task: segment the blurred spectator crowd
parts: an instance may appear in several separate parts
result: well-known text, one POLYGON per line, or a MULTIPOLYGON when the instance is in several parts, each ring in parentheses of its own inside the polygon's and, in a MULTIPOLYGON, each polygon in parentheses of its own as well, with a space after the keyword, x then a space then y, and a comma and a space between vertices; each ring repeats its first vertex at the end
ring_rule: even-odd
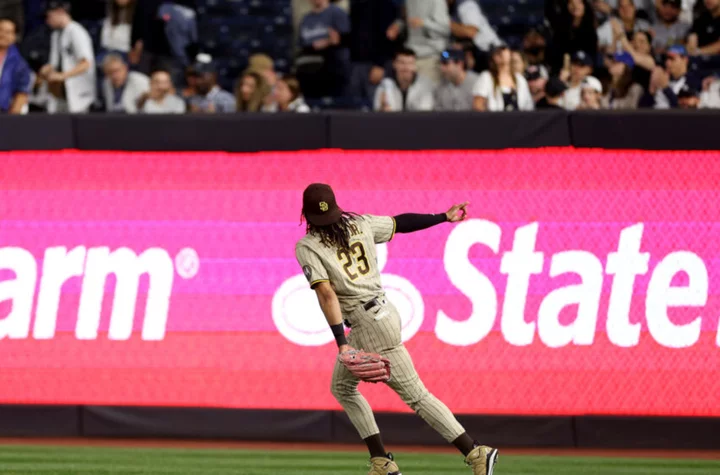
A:
POLYGON ((384 111, 500 111, 550 109, 720 108, 720 0, 183 0, 0 0, 0 113, 165 113, 307 112, 329 109, 350 109, 384 111))

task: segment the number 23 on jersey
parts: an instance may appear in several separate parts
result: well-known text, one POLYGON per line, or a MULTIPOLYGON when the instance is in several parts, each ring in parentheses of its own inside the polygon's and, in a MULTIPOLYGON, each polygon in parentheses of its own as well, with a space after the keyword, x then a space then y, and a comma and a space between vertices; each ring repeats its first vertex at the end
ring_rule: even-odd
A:
POLYGON ((352 282, 362 275, 367 275, 370 271, 370 265, 366 256, 365 248, 361 242, 355 242, 349 246, 349 249, 341 249, 337 251, 337 257, 341 263, 346 274, 352 282))

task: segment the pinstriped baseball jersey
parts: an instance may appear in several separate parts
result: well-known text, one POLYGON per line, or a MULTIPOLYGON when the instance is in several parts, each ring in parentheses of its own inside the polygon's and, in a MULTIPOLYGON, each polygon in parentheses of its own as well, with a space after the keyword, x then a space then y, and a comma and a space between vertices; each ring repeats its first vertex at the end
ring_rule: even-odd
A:
POLYGON ((395 219, 389 216, 377 216, 366 214, 353 220, 349 249, 336 249, 324 245, 318 236, 311 234, 304 236, 296 245, 296 257, 311 287, 321 282, 330 282, 337 296, 343 313, 347 314, 354 307, 383 293, 380 274, 377 264, 376 244, 388 242, 393 238, 395 230, 395 219))
MULTIPOLYGON (((348 250, 326 247, 318 237, 309 233, 296 243, 296 257, 311 287, 321 282, 330 282, 338 298, 343 316, 353 324, 347 340, 352 347, 380 353, 390 360, 393 378, 387 383, 401 398, 410 407, 450 443, 465 431, 447 406, 429 392, 421 380, 405 347, 402 343, 402 319, 394 305, 385 299, 379 299, 379 303, 373 308, 365 309, 362 304, 384 293, 377 261, 376 244, 388 242, 393 238, 396 224, 394 218, 369 215, 363 215, 353 220, 348 250)), ((371 407, 358 390, 359 379, 350 372, 340 361, 336 360, 332 378, 332 392, 347 414, 360 436, 364 439, 379 432, 371 407)))

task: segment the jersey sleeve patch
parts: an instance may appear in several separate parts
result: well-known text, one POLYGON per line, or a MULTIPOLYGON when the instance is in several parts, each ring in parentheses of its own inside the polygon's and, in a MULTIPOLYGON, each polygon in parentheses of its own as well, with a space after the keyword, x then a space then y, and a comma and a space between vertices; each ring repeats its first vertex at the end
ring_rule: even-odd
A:
POLYGON ((304 274, 308 282, 312 282, 312 270, 310 266, 308 265, 303 265, 302 268, 304 274))

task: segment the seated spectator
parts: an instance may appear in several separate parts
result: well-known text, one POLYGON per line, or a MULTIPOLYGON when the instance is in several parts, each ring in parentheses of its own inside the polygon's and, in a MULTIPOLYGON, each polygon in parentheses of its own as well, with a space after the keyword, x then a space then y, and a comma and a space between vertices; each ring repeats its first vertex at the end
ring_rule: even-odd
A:
POLYGON ((72 18, 70 14, 70 3, 65 1, 51 0, 46 3, 46 21, 52 32, 51 37, 49 63, 40 68, 38 75, 47 86, 48 91, 47 100, 47 109, 49 113, 87 113, 97 97, 95 63, 95 57, 92 40, 86 29, 72 18))
POLYGON ((252 71, 246 71, 241 77, 235 90, 236 108, 237 112, 257 112, 261 111, 269 91, 264 78, 260 73, 252 71))
POLYGON ((591 56, 582 51, 578 51, 572 55, 570 70, 569 87, 564 96, 564 107, 568 110, 575 110, 581 104, 581 89, 584 79, 593 73, 593 64, 591 56))
POLYGON ((297 62, 297 74, 303 90, 308 97, 317 98, 327 96, 337 97, 344 94, 350 77, 350 54, 348 44, 348 37, 350 30, 350 21, 346 11, 335 5, 330 5, 329 0, 311 0, 313 9, 305 15, 300 23, 299 40, 302 52, 297 62))
POLYGON ((533 101, 537 107, 538 102, 545 98, 545 91, 548 80, 543 74, 541 68, 532 64, 526 69, 525 76, 533 101))
POLYGON ((488 61, 487 56, 492 47, 502 42, 484 14, 477 0, 447 0, 451 21, 450 26, 453 39, 460 41, 466 41, 471 43, 473 47, 473 53, 475 57, 476 72, 481 72, 487 69, 488 65, 488 61))
POLYGON ((404 111, 431 111, 434 106, 434 84, 426 77, 417 71, 417 65, 414 51, 406 48, 401 48, 396 52, 393 64, 394 74, 382 80, 375 93, 373 109, 377 111, 391 112, 404 111))
POLYGON ((520 110, 525 111, 534 109, 534 103, 527 82, 523 76, 517 73, 513 73, 511 67, 511 56, 509 48, 504 45, 492 49, 490 57, 489 70, 481 73, 473 89, 474 101, 474 110, 481 111, 509 111, 520 110))
POLYGON ((266 94, 266 105, 273 99, 273 91, 278 81, 278 77, 273 60, 269 55, 261 53, 257 53, 249 56, 247 71, 252 71, 260 74, 267 89, 266 94))
POLYGON ((567 86, 564 81, 557 77, 552 77, 546 81, 543 93, 543 97, 536 102, 536 109, 541 110, 565 110, 562 105, 565 92, 567 90, 567 86))
POLYGON ((262 109, 266 112, 287 112, 306 113, 311 112, 310 108, 305 102, 303 98, 299 83, 295 77, 291 76, 286 76, 278 80, 274 93, 274 101, 269 105, 262 109))
POLYGON ((572 54, 579 51, 585 52, 591 65, 595 63, 596 53, 598 49, 598 41, 594 14, 587 0, 567 0, 567 9, 562 12, 553 35, 549 58, 551 70, 557 74, 563 67, 565 54, 572 54))
POLYGON ((252 55, 248 59, 248 69, 251 70, 256 71, 262 74, 267 84, 274 86, 278 79, 278 77, 273 59, 269 55, 262 53, 257 53, 252 55))
MULTIPOLYGON (((593 0, 593 7, 599 20, 604 20, 611 16, 613 12, 618 10, 620 6, 620 0, 593 0)), ((634 7, 641 18, 647 19, 652 16, 652 13, 654 9, 654 0, 633 0, 634 7)))
POLYGON ((649 32, 636 32, 633 36, 630 42, 625 35, 621 36, 622 51, 630 55, 633 65, 633 81, 638 84, 646 91, 649 87, 651 72, 655 68, 656 64, 652 47, 652 38, 649 32))
POLYGON ((598 79, 592 76, 588 76, 583 81, 581 91, 581 102, 577 110, 598 110, 602 108, 602 94, 603 90, 602 85, 598 79))
POLYGON ((697 79, 691 74, 689 74, 688 69, 689 60, 687 51, 685 47, 681 45, 676 45, 668 49, 666 56, 665 68, 657 67, 652 72, 649 90, 649 97, 645 97, 640 106, 647 107, 653 107, 656 109, 661 109, 676 108, 678 105, 677 94, 686 83, 697 89, 697 79))
POLYGON ((28 64, 21 55, 16 45, 17 33, 16 24, 12 20, 0 17, 0 114, 23 114, 27 112, 28 106, 28 98, 32 88, 31 70, 28 64))
POLYGON ((103 98, 106 112, 125 113, 132 114, 137 112, 137 103, 140 98, 150 90, 150 79, 143 74, 135 71, 130 71, 122 57, 115 53, 111 53, 104 58, 103 65, 103 70, 105 77, 103 84, 103 98))
POLYGON ((633 77, 633 71, 635 64, 632 56, 628 53, 615 54, 614 60, 610 66, 609 71, 612 79, 608 94, 604 99, 604 108, 615 109, 637 109, 641 98, 644 92, 643 88, 634 82, 633 77))
POLYGON ((126 60, 131 48, 131 32, 136 0, 108 0, 108 12, 102 26, 100 43, 101 49, 104 53, 121 53, 126 60))
POLYGON ((254 84, 260 89, 256 94, 263 97, 263 103, 260 110, 266 106, 270 106, 274 100, 274 89, 277 85, 278 77, 274 67, 274 60, 269 56, 262 53, 256 53, 249 57, 248 62, 248 66, 242 74, 240 79, 236 85, 235 90, 236 102, 241 93, 240 89, 242 85, 242 77, 249 73, 255 73, 259 78, 254 79, 254 84))
POLYGON ((629 38, 637 31, 646 31, 650 29, 650 23, 646 20, 637 18, 637 11, 635 5, 632 0, 618 0, 618 16, 610 18, 599 27, 597 31, 599 49, 604 53, 614 53, 618 51, 620 45, 616 38, 623 33, 629 38))
POLYGON ((192 68, 195 75, 195 84, 196 94, 188 99, 189 111, 192 113, 234 113, 236 110, 236 98, 230 93, 221 89, 217 82, 217 72, 210 56, 205 54, 200 54, 192 68))
POLYGON ((399 19, 389 27, 387 34, 389 39, 396 40, 403 28, 407 31, 406 47, 415 51, 418 72, 432 81, 434 85, 440 84, 441 78, 439 60, 440 54, 448 47, 451 33, 451 24, 448 7, 446 0, 404 0, 405 19, 399 19))
POLYGON ((441 60, 441 71, 444 79, 440 86, 435 90, 434 99, 434 110, 439 111, 468 111, 473 109, 473 88, 478 79, 477 73, 465 70, 464 53, 462 50, 454 49, 450 49, 442 53, 441 60))
POLYGON ((664 54, 667 48, 673 45, 683 43, 689 32, 691 25, 681 20, 680 16, 682 8, 682 0, 659 0, 657 8, 657 17, 652 28, 654 37, 653 42, 653 47, 656 53, 660 54, 664 54))
POLYGON ((693 87, 688 84, 684 84, 677 94, 678 102, 678 108, 683 109, 698 109, 700 103, 699 92, 693 87))
POLYGON ((138 106, 139 112, 149 114, 184 114, 186 111, 186 104, 184 100, 174 93, 174 89, 169 71, 157 70, 151 75, 149 93, 145 94, 139 101, 138 106))
POLYGON ((690 55, 716 55, 720 54, 720 0, 697 0, 703 1, 706 9, 693 23, 690 34, 687 41, 687 48, 690 55))
POLYGON ((700 96, 700 108, 720 109, 720 78, 712 76, 704 79, 702 86, 702 92, 700 96))

